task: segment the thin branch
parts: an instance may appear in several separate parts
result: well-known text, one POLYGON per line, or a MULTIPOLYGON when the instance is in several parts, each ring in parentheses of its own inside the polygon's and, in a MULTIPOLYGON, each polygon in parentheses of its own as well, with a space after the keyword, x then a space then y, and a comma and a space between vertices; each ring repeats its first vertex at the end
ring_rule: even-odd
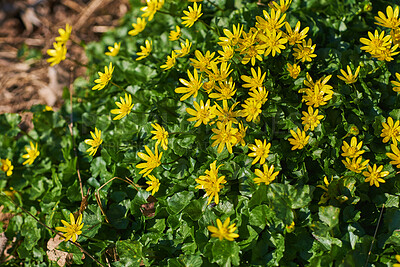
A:
POLYGON ((368 254, 365 265, 363 266, 367 267, 370 255, 371 255, 372 250, 375 239, 377 234, 378 228, 379 228, 383 213, 384 208, 384 204, 383 203, 379 218, 377 224, 373 238, 368 254))

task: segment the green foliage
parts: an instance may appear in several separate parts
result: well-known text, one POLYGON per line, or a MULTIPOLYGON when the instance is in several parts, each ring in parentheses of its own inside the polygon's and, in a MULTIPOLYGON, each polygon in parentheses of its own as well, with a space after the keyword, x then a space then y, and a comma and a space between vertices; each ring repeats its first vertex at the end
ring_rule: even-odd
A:
MULTIPOLYGON (((83 227, 77 241, 89 256, 72 242, 62 242, 57 249, 70 253, 73 264, 124 266, 362 266, 384 266, 395 263, 395 255, 400 253, 399 181, 396 167, 386 155, 390 150, 390 141, 383 144, 381 134, 388 117, 400 120, 399 98, 391 83, 400 70, 397 57, 392 61, 383 63, 362 50, 359 40, 380 26, 375 25, 374 16, 392 3, 385 1, 319 1, 293 0, 285 18, 292 27, 301 20, 301 30, 309 26, 308 36, 316 46, 316 57, 310 62, 295 61, 290 44, 274 57, 270 55, 255 63, 266 75, 263 85, 269 93, 257 121, 246 121, 242 114, 236 118, 248 128, 244 139, 245 145, 236 144, 230 154, 225 147, 221 153, 213 146, 216 124, 194 127, 186 108, 193 108, 193 97, 180 102, 181 94, 174 91, 183 84, 179 79, 188 79, 187 69, 194 73, 189 59, 195 59, 195 50, 216 52, 223 49, 217 44, 226 30, 240 23, 247 34, 264 10, 271 12, 266 1, 217 0, 201 2, 203 15, 191 28, 183 27, 181 18, 188 7, 187 1, 167 1, 136 37, 127 34, 141 14, 142 1, 131 0, 132 8, 121 20, 121 25, 105 34, 100 42, 86 44, 89 80, 79 77, 73 82, 74 94, 70 103, 69 91, 64 91, 65 104, 57 111, 48 111, 42 104, 32 107, 34 129, 27 133, 18 128, 22 118, 17 114, 0 114, 0 159, 10 159, 14 168, 11 176, 0 170, 0 203, 5 207, 1 212, 13 214, 5 231, 8 240, 14 240, 8 264, 35 266, 56 265, 46 256, 47 243, 56 233, 51 230, 62 225, 61 220, 69 220, 70 213, 83 214, 83 227), (314 130, 306 133, 310 137, 303 149, 292 150, 290 130, 303 129, 301 115, 308 107, 298 91, 304 87, 307 72, 315 82, 328 75, 333 75, 327 84, 333 87, 332 99, 317 108, 324 117, 314 130), (365 174, 349 171, 343 164, 343 140, 350 144, 352 136, 362 143, 363 157, 389 173, 379 187, 365 183, 365 174), (252 165, 253 157, 249 157, 256 139, 272 144, 265 164, 279 172, 274 180, 255 184, 256 170, 264 171, 260 161, 252 165), (155 154, 155 146, 162 155, 160 164, 149 173, 161 182, 153 197, 149 186, 150 176, 144 177, 137 165, 146 162, 139 152, 149 155, 145 145, 155 154), (216 159, 217 177, 226 176, 218 194, 219 201, 206 194, 206 188, 199 186, 199 177, 212 172, 212 164, 216 159), (208 226, 217 226, 217 218, 223 222, 228 218, 238 237, 232 241, 212 237, 208 226), (161 68, 173 50, 177 50, 187 38, 192 44, 189 55, 177 59, 176 65, 168 71, 161 68), (131 95, 134 106, 130 114, 119 120, 112 120, 116 115, 110 112, 126 93, 131 95), (101 90, 91 90, 100 74, 111 61, 114 67, 111 81, 101 90), (353 71, 361 65, 358 81, 350 85, 337 78, 348 64, 353 71), (164 150, 151 133, 156 122, 168 131, 168 148, 164 150), (38 144, 39 155, 32 164, 22 165, 30 143, 38 144), (95 129, 100 130, 102 142, 92 157, 87 151, 95 129), (146 41, 151 39, 153 48, 149 56, 139 61, 137 54, 146 41), (297 79, 290 77, 286 64, 299 63, 302 69, 297 79), (176 25, 182 26, 181 41, 171 41, 167 38, 176 25), (119 54, 113 57, 103 54, 116 42, 122 42, 119 54)), ((232 101, 239 103, 234 111, 242 110, 248 91, 241 76, 251 74, 252 63, 241 64, 242 56, 237 50, 231 61, 232 76, 237 91, 232 101)), ((25 60, 38 58, 35 51, 24 46, 18 53, 25 60)), ((195 102, 208 101, 209 95, 201 88, 195 102)), ((213 98, 210 105, 223 103, 213 98)), ((205 83, 207 74, 202 76, 205 83)))

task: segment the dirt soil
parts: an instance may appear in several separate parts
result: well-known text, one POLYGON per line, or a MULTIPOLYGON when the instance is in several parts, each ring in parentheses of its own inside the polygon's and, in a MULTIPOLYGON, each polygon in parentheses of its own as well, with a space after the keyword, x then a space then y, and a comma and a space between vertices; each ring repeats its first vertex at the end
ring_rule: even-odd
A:
MULTIPOLYGON (((29 113, 23 112, 35 104, 44 104, 56 108, 62 104, 61 96, 64 87, 69 85, 74 78, 85 75, 86 71, 85 67, 77 67, 72 61, 66 60, 52 67, 45 61, 48 57, 46 53, 47 49, 52 49, 54 40, 58 35, 58 28, 65 28, 66 23, 72 25, 72 33, 70 39, 77 43, 84 42, 98 41, 103 33, 113 27, 118 26, 119 21, 129 8, 129 0, 0 0, 0 113, 19 113, 29 117, 29 113), (28 59, 33 54, 43 54, 41 58, 35 57, 28 59)), ((72 58, 83 63, 88 62, 83 48, 69 40, 67 44, 67 58, 72 58)))

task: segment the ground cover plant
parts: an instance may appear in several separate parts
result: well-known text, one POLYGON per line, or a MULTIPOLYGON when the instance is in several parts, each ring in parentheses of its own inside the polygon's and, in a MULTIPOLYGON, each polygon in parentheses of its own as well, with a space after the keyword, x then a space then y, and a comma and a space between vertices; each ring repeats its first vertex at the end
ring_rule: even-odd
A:
MULTIPOLYGON (((148 0, 144 2, 131 1, 132 8, 121 21, 121 26, 105 34, 101 42, 86 44, 89 78, 78 77, 64 92, 65 103, 59 111, 42 105, 32 107, 34 129, 26 133, 19 128, 20 117, 17 113, 0 115, 1 201, 3 211, 13 215, 4 231, 10 243, 4 263, 40 266, 73 264, 115 266, 157 265, 168 266, 395 266, 400 263, 400 227, 398 168, 400 164, 400 122, 398 48, 400 41, 399 7, 388 1, 264 1, 176 1, 148 0)), ((55 37, 54 48, 48 51, 48 63, 56 66, 68 58, 68 47, 75 44, 68 39, 73 28, 67 25, 55 37)))

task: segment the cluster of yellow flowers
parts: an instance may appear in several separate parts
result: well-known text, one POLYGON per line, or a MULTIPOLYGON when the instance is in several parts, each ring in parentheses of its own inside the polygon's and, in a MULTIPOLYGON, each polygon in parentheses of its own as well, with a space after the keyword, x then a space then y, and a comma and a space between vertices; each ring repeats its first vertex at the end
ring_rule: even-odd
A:
POLYGON ((53 48, 55 49, 49 49, 48 48, 47 53, 50 57, 46 62, 50 62, 50 66, 53 66, 60 63, 61 61, 65 60, 67 51, 66 44, 70 37, 71 31, 72 31, 72 27, 68 24, 67 23, 65 29, 60 28, 58 31, 60 35, 60 36, 56 37, 55 40, 56 42, 53 43, 53 48))

